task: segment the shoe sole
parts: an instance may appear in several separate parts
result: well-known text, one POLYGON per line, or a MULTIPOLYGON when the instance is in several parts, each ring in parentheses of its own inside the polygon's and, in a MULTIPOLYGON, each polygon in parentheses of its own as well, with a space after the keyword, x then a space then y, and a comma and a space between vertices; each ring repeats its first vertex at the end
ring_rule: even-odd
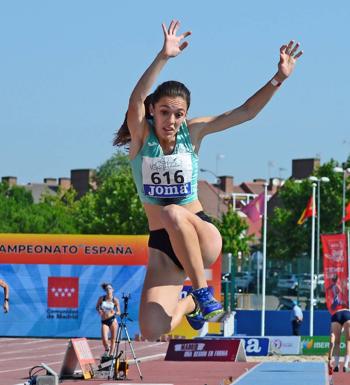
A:
POLYGON ((191 317, 186 316, 186 319, 191 328, 195 330, 200 330, 204 325, 206 321, 205 319, 200 327, 199 326, 198 324, 203 321, 193 321, 199 323, 196 325, 191 324, 190 320, 188 319, 191 317))
POLYGON ((208 321, 214 322, 218 320, 224 312, 224 310, 222 309, 220 309, 207 314, 204 317, 205 320, 208 321))

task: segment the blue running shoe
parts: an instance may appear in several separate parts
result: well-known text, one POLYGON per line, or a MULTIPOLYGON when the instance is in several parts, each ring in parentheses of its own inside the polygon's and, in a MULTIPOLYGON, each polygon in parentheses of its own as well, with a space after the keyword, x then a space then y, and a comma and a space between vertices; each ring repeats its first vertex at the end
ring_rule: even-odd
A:
POLYGON ((203 317, 206 321, 216 319, 223 313, 223 309, 222 304, 215 299, 212 294, 209 288, 207 287, 193 290, 192 294, 196 300, 201 311, 203 317))
POLYGON ((191 327, 195 330, 199 330, 203 327, 205 322, 206 322, 195 299, 196 298, 193 298, 194 302, 195 302, 196 306, 193 312, 186 314, 186 318, 191 327))

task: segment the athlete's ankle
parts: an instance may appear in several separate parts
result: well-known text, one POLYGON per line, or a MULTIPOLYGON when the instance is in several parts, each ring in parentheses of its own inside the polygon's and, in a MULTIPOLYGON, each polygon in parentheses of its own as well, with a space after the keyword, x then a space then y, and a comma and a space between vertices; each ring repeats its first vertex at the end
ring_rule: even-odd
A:
POLYGON ((199 305, 195 297, 192 292, 187 296, 191 298, 191 306, 189 306, 189 310, 186 314, 186 315, 191 316, 198 314, 198 313, 200 310, 200 309, 199 305))

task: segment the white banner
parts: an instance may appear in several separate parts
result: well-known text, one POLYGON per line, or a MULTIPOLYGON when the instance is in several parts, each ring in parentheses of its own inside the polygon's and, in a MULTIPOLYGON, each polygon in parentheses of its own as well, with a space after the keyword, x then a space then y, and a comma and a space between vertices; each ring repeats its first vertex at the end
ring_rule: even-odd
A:
POLYGON ((270 340, 269 347, 269 352, 271 353, 285 355, 293 355, 300 354, 301 350, 301 340, 300 336, 268 336, 269 340, 270 340))

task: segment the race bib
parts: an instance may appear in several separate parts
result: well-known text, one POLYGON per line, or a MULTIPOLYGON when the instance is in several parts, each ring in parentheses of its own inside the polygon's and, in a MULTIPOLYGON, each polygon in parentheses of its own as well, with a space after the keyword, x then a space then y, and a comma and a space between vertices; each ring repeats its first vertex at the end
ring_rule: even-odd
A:
POLYGON ((142 166, 142 173, 144 194, 151 197, 160 198, 180 198, 191 194, 192 167, 191 154, 187 153, 180 153, 175 155, 168 155, 154 158, 148 157, 143 157, 142 166))

